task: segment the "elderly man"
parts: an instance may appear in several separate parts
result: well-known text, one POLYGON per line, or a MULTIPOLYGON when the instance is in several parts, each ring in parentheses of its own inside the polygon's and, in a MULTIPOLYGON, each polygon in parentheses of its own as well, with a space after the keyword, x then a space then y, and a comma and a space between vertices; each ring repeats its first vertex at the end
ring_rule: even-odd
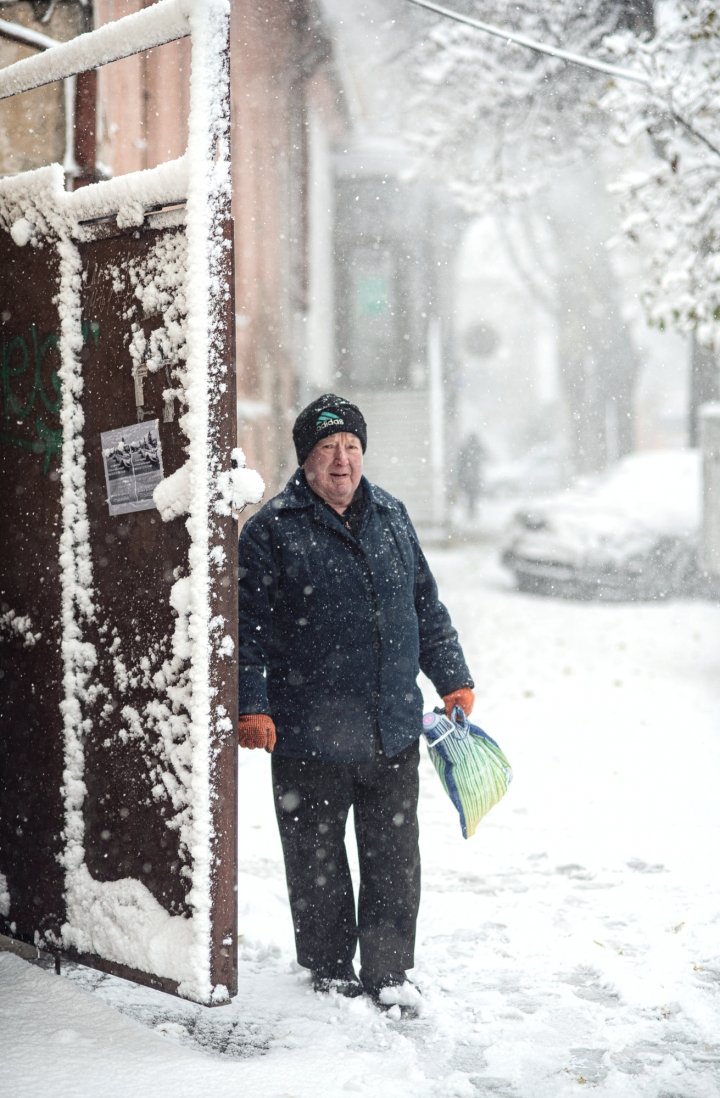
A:
POLYGON ((314 989, 349 995, 365 992, 379 1005, 401 1000, 407 970, 414 965, 414 940, 420 893, 417 803, 422 700, 416 677, 422 669, 442 696, 448 714, 457 703, 469 714, 473 702, 472 681, 459 642, 404 505, 362 476, 368 429, 359 408, 343 398, 327 393, 301 411, 292 433, 300 467, 283 490, 246 523, 240 538, 239 745, 273 752, 272 777, 299 963, 311 970, 314 989), (346 820, 353 807, 360 875, 357 915, 345 844, 346 820), (359 940, 361 963, 359 981, 352 963, 359 940))

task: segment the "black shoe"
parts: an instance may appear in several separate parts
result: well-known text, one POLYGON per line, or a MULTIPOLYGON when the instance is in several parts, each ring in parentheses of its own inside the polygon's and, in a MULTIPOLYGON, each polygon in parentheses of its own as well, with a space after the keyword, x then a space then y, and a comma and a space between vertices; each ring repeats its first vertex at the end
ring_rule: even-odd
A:
POLYGON ((312 971, 312 987, 315 992, 327 994, 334 992, 338 995, 350 998, 361 996, 364 990, 352 966, 348 968, 328 974, 318 971, 312 971))
POLYGON ((402 1017, 416 1017, 421 1011, 421 1004, 422 996, 419 988, 407 976, 405 972, 395 972, 387 974, 379 979, 364 983, 364 991, 378 1008, 402 1017))

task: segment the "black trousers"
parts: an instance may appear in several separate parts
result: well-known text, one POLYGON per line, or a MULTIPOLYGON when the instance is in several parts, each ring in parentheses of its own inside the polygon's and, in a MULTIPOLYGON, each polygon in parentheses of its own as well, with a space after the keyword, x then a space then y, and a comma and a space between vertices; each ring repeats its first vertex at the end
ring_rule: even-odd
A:
POLYGON ((390 760, 378 749, 374 762, 368 765, 334 764, 272 756, 274 798, 284 857, 298 963, 323 976, 338 976, 351 965, 359 940, 362 980, 367 984, 378 984, 391 973, 399 973, 413 966, 415 933, 420 896, 419 832, 417 819, 419 747, 417 743, 390 760), (360 876, 357 916, 345 842, 346 821, 353 806, 360 876))

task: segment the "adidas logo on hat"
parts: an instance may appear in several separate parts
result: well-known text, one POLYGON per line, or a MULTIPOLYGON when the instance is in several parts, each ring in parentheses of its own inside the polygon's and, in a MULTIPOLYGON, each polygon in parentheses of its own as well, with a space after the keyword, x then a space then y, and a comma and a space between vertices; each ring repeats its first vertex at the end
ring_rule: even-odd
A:
POLYGON ((316 421, 316 428, 333 427, 340 427, 344 426, 344 421, 337 413, 330 411, 323 411, 318 417, 316 421))

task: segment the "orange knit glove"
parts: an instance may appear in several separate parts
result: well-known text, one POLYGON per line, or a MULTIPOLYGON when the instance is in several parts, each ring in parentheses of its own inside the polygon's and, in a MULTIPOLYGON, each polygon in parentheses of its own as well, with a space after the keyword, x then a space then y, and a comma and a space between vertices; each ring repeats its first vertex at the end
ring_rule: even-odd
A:
POLYGON ((276 743, 276 730, 272 718, 266 714, 247 714, 238 716, 238 738, 240 747, 253 749, 262 748, 271 753, 276 743))
POLYGON ((443 696, 443 700, 445 707, 445 714, 450 717, 455 706, 459 706, 464 712, 466 716, 469 716, 473 708, 475 699, 474 691, 471 687, 465 686, 443 696))

